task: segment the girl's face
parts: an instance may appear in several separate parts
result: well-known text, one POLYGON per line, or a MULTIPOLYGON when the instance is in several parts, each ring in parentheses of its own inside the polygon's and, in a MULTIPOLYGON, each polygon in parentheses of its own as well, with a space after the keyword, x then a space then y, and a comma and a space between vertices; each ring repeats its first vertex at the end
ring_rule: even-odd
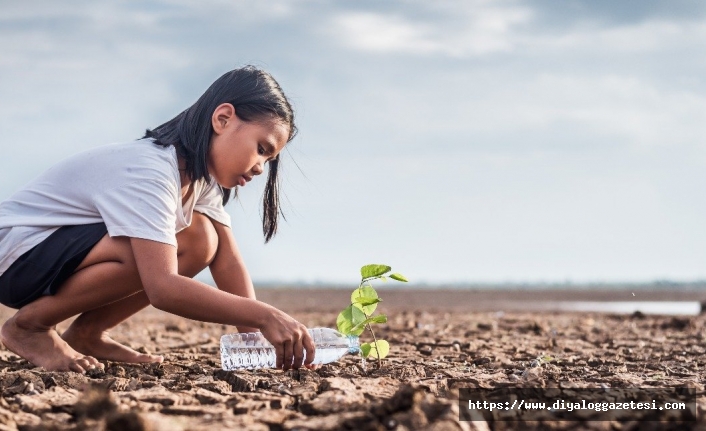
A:
POLYGON ((225 188, 242 187, 254 177, 263 173, 265 164, 276 157, 285 146, 289 135, 289 127, 276 119, 246 122, 236 116, 234 107, 230 104, 221 104, 214 112, 212 117, 213 133, 208 158, 208 170, 218 184, 225 188))

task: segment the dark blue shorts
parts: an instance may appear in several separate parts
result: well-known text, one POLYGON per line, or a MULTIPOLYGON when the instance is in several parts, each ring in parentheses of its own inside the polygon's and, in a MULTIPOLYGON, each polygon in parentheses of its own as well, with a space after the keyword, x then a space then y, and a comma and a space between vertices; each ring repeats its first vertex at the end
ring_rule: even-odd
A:
POLYGON ((43 241, 19 257, 0 277, 0 303, 6 306, 18 309, 30 303, 44 295, 54 295, 58 289, 74 272, 95 245, 108 232, 104 222, 86 225, 65 226, 58 229, 43 241))

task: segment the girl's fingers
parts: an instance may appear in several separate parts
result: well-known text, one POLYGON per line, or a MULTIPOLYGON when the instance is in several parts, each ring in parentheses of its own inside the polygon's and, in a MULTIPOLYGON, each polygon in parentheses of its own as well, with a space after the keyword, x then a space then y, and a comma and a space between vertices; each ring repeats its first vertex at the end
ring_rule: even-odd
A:
POLYGON ((293 346, 293 351, 294 357, 292 365, 293 368, 296 369, 300 368, 304 359, 304 348, 302 343, 302 339, 297 339, 293 346))
POLYGON ((309 365, 314 361, 315 357, 315 344, 312 338, 308 332, 305 332, 302 342, 303 347, 306 352, 305 365, 309 365))
POLYGON ((288 340, 287 340, 283 343, 284 345, 284 350, 283 361, 284 359, 283 368, 284 370, 288 370, 292 367, 293 355, 293 345, 292 341, 288 340))
POLYGON ((276 368, 280 370, 283 366, 284 360, 284 343, 278 343, 276 346, 276 368))

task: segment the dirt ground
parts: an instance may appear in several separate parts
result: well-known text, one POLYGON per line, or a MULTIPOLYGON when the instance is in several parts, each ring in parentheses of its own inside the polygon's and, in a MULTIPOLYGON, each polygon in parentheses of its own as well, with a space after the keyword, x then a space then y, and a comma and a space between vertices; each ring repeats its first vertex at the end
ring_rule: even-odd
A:
MULTIPOLYGON (((565 313, 480 312, 393 310, 386 325, 379 325, 376 335, 391 342, 391 353, 381 370, 372 361, 364 368, 359 357, 351 356, 317 370, 282 371, 268 370, 225 372, 220 369, 219 337, 235 328, 186 320, 149 308, 113 330, 112 337, 135 348, 166 355, 161 365, 135 365, 105 362, 105 371, 88 374, 45 372, 4 349, 0 350, 0 430, 216 430, 237 429, 260 430, 383 430, 590 429, 613 430, 661 429, 706 429, 704 383, 706 376, 706 316, 683 317, 565 313), (654 421, 590 421, 590 414, 581 422, 547 422, 459 421, 458 389, 508 387, 657 387, 688 386, 697 390, 697 409, 651 417, 654 421)), ((296 311, 291 314, 310 327, 335 327, 336 313, 296 311)), ((3 321, 10 311, 0 309, 3 321)))

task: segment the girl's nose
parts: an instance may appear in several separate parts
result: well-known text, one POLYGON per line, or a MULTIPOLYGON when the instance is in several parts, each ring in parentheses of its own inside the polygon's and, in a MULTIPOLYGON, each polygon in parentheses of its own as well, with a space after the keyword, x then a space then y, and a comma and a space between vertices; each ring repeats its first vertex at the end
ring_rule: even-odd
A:
POLYGON ((261 163, 259 162, 257 162, 253 167, 253 173, 256 175, 260 175, 263 171, 263 167, 261 163))

